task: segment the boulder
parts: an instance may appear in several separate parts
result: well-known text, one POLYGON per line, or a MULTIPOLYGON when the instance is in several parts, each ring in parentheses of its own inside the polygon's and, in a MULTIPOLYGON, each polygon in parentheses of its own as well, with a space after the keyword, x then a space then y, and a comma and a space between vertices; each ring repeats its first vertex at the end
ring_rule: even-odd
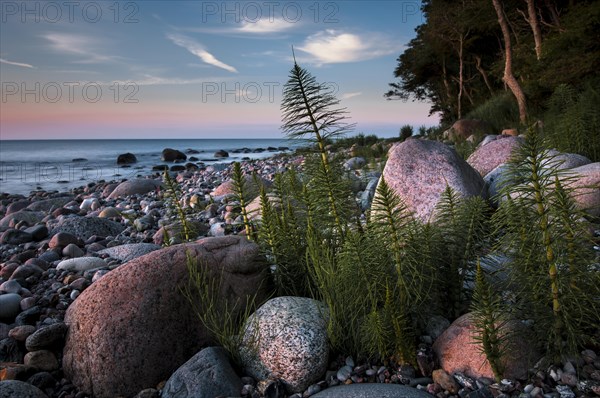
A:
POLYGON ((356 170, 361 168, 366 164, 366 160, 362 157, 352 157, 345 162, 343 166, 346 170, 356 170))
POLYGON ((108 197, 108 199, 116 199, 120 197, 124 197, 132 195, 143 195, 147 193, 155 190, 162 185, 159 181, 151 179, 131 179, 121 183, 112 191, 108 197))
POLYGON ((574 189, 573 198, 578 207, 584 210, 589 214, 596 217, 600 217, 600 161, 571 169, 572 172, 579 177, 577 179, 569 183, 569 186, 574 189))
POLYGON ((222 347, 209 347, 200 351, 179 368, 175 372, 168 380, 163 389, 161 398, 213 398, 219 396, 225 396, 230 397, 239 396, 241 390, 243 386, 241 380, 235 372, 229 361, 227 353, 222 347))
POLYGON ((6 380, 4 381, 0 381, 0 398, 48 398, 46 394, 42 392, 39 388, 25 382, 16 380, 6 380))
POLYGON ((133 243, 131 244, 127 244, 116 246, 98 251, 97 253, 100 255, 106 255, 113 258, 117 259, 123 262, 127 262, 132 260, 136 258, 149 253, 153 251, 161 249, 161 246, 155 244, 147 243, 133 243))
POLYGON ((3 232, 0 236, 0 244, 4 244, 17 245, 29 242, 33 240, 33 236, 29 233, 25 231, 10 228, 3 232))
POLYGON ((490 124, 486 122, 481 120, 459 119, 447 130, 443 132, 443 137, 454 141, 459 140, 466 140, 469 136, 473 135, 477 135, 481 136, 494 133, 493 128, 490 124))
POLYGON ((61 196, 59 197, 45 199, 33 202, 28 207, 29 210, 34 211, 50 212, 54 210, 62 207, 74 199, 70 196, 61 196))
POLYGON ((549 150, 548 155, 553 157, 553 161, 559 162, 559 169, 571 169, 586 165, 591 163, 591 160, 584 156, 578 154, 570 153, 562 153, 558 151, 554 150, 549 150))
POLYGON ((223 150, 220 150, 214 153, 214 155, 215 158, 225 158, 229 157, 229 153, 227 151, 223 150))
POLYGON ((520 146, 523 140, 521 138, 509 136, 497 136, 497 138, 483 145, 483 143, 479 145, 476 149, 469 157, 467 161, 481 176, 485 176, 491 171, 500 165, 508 162, 514 149, 520 146))
POLYGON ((13 225, 17 223, 22 221, 31 226, 37 223, 43 219, 46 215, 42 212, 22 210, 7 215, 0 219, 0 232, 6 231, 7 229, 11 227, 11 221, 13 225))
POLYGON ((262 380, 273 377, 281 380, 291 393, 303 391, 322 377, 327 369, 328 361, 328 350, 325 314, 327 310, 323 304, 313 299, 300 297, 278 297, 268 301, 248 318, 243 334, 240 355, 244 367, 247 373, 258 380, 262 380))
MULTIPOLYGON (((450 374, 460 372, 470 377, 477 378, 483 377, 494 378, 494 375, 487 359, 482 352, 480 343, 475 340, 476 332, 470 312, 454 321, 434 343, 433 349, 439 360, 441 368, 450 374)), ((503 361, 505 368, 504 377, 511 379, 526 379, 528 369, 532 367, 540 357, 533 349, 533 345, 517 333, 523 326, 515 322, 506 324, 507 331, 515 332, 511 346, 506 349, 507 353, 503 361)))
POLYGON ((126 153, 118 155, 117 159, 117 163, 118 165, 127 164, 132 164, 137 162, 137 159, 135 155, 131 153, 126 153))
POLYGON ((204 266, 211 278, 221 278, 218 302, 236 309, 235 317, 243 311, 247 296, 256 294, 258 306, 269 294, 268 265, 260 254, 259 247, 244 237, 229 236, 217 239, 208 238, 192 243, 173 246, 138 257, 100 278, 82 293, 67 310, 65 321, 69 327, 64 350, 63 363, 65 374, 81 390, 98 398, 134 395, 141 390, 156 386, 160 381, 165 380, 195 352, 212 342, 212 337, 199 320, 196 311, 202 308, 200 303, 191 304, 181 291, 189 284, 188 256, 204 266))
POLYGON ((187 159, 187 157, 183 152, 171 148, 167 148, 162 151, 162 155, 161 159, 166 162, 168 162, 183 161, 187 159))
MULTIPOLYGON (((217 186, 211 194, 217 201, 225 197, 235 195, 234 185, 232 180, 228 180, 217 186)), ((249 198, 256 198, 259 194, 259 188, 255 182, 252 176, 248 175, 244 176, 245 182, 245 187, 249 198)), ((266 187, 270 187, 272 184, 270 181, 260 178, 258 183, 262 184, 266 187)))
POLYGON ((115 236, 121 233, 125 228, 125 226, 117 222, 105 218, 91 217, 70 216, 68 217, 63 217, 56 225, 51 232, 52 235, 56 234, 60 232, 65 232, 73 235, 81 239, 85 240, 89 239, 93 235, 105 237, 108 236, 115 236))
POLYGON ((13 202, 9 204, 6 208, 6 215, 8 215, 22 210, 29 206, 30 202, 27 200, 18 200, 20 201, 13 202))
POLYGON ((328 388, 310 397, 314 398, 431 398, 432 395, 412 387, 395 384, 371 383, 363 383, 361 384, 352 384, 328 388))
POLYGON ((388 154, 388 160, 384 169, 383 176, 390 187, 404 202, 410 211, 414 212, 416 217, 425 222, 431 221, 440 198, 448 185, 459 195, 465 197, 480 195, 485 196, 485 185, 482 177, 452 149, 442 143, 428 140, 408 139, 401 143, 394 144, 388 154))

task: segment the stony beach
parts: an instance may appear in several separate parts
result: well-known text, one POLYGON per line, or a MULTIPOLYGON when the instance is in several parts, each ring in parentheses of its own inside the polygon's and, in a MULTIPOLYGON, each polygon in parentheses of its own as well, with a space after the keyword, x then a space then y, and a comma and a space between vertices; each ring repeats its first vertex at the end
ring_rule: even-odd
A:
MULTIPOLYGON (((324 327, 312 331, 307 346, 294 342, 308 340, 301 332, 320 323, 319 303, 299 303, 297 298, 278 298, 267 301, 257 323, 271 329, 275 323, 288 334, 288 325, 297 325, 296 335, 285 336, 291 347, 264 348, 266 357, 280 355, 283 363, 298 350, 307 350, 301 370, 289 369, 296 384, 284 384, 280 380, 256 377, 264 363, 250 373, 233 367, 222 348, 203 348, 211 342, 192 312, 182 310, 188 304, 179 289, 186 276, 185 252, 190 250, 224 270, 231 295, 240 297, 245 291, 255 291, 266 300, 269 295, 264 282, 270 270, 259 262, 260 250, 243 236, 243 223, 232 201, 231 164, 204 166, 191 163, 175 163, 169 168, 182 196, 181 205, 188 210, 197 242, 182 244, 178 237, 164 241, 182 228, 169 200, 161 172, 125 181, 96 181, 66 192, 37 191, 27 195, 0 194, 0 398, 17 397, 73 398, 122 396, 139 398, 162 397, 343 397, 475 397, 563 398, 600 396, 600 347, 589 347, 578 357, 565 359, 560 366, 540 368, 520 357, 513 360, 514 378, 494 382, 469 334, 472 327, 468 317, 461 317, 451 325, 445 318, 432 319, 423 335, 415 366, 401 366, 393 362, 375 363, 348 356, 328 359, 324 327)), ((471 160, 468 173, 459 167, 458 172, 481 185, 492 186, 517 137, 491 138, 471 160)), ((343 151, 357 202, 362 211, 367 210, 381 173, 365 169, 365 160, 355 157, 350 149, 343 151)), ((268 185, 276 175, 291 168, 302 170, 303 155, 282 150, 280 154, 270 158, 242 161, 244 174, 256 174, 268 185)), ((588 168, 591 184, 598 180, 598 163, 573 165, 588 168)), ((418 149, 446 157, 446 152, 428 147, 418 149)), ((417 213, 431 211, 421 199, 417 213)), ((599 246, 599 232, 596 227, 594 245, 599 246)), ((168 161, 178 161, 176 154, 169 153, 168 161)), ((397 189, 412 190, 397 184, 397 189)), ((389 169, 382 174, 393 176, 389 169)))

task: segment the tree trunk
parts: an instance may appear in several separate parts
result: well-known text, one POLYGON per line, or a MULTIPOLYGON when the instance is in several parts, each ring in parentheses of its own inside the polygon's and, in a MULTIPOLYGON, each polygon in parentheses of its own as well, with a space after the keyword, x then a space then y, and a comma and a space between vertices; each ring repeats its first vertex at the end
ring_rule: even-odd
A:
POLYGON ((514 76, 512 70, 512 49, 510 33, 510 29, 504 14, 501 2, 501 0, 492 0, 495 9, 498 17, 498 21, 502 31, 504 41, 505 53, 505 67, 503 80, 509 88, 517 100, 519 111, 520 121, 522 124, 526 124, 527 118, 526 97, 518 81, 514 76))
POLYGON ((487 74, 481 65, 482 60, 480 56, 474 55, 476 63, 475 66, 478 71, 481 75, 492 97, 494 93, 488 78, 487 74))
POLYGON ((536 55, 538 62, 541 58, 542 52, 542 35, 540 25, 537 16, 534 0, 526 0, 528 11, 528 23, 530 24, 533 34, 535 45, 535 49, 536 55))
POLYGON ((459 59, 459 89, 457 97, 457 113, 458 119, 462 119, 462 98, 464 87, 464 72, 463 74, 464 69, 463 54, 464 41, 464 37, 465 36, 461 35, 459 41, 459 47, 458 51, 459 59))

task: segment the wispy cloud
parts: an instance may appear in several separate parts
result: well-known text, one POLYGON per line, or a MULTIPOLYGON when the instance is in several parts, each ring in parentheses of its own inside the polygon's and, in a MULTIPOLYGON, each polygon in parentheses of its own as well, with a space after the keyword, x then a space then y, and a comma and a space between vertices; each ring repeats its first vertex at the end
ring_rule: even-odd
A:
POLYGON ((96 38, 80 35, 60 33, 48 33, 42 36, 42 37, 49 41, 52 48, 57 51, 68 54, 80 56, 82 59, 75 63, 104 63, 113 62, 119 59, 121 57, 107 55, 103 54, 99 51, 100 43, 96 38))
POLYGON ((261 34, 280 33, 289 30, 297 24, 280 19, 261 19, 256 22, 250 22, 244 21, 241 27, 235 29, 235 31, 242 33, 261 34))
POLYGON ((211 77, 202 78, 186 79, 174 77, 165 77, 150 75, 144 75, 141 79, 137 79, 129 81, 117 81, 117 83, 122 84, 134 84, 140 86, 170 85, 186 85, 208 83, 219 83, 228 79, 211 77))
POLYGON ((199 57, 202 61, 206 63, 226 70, 233 73, 238 73, 236 68, 220 61, 214 56, 205 49, 201 44, 190 38, 186 36, 178 34, 168 34, 167 37, 169 39, 175 44, 186 49, 191 53, 199 57))
POLYGON ((369 33, 357 34, 344 32, 336 30, 324 30, 316 33, 308 37, 302 46, 298 47, 298 49, 310 55, 308 61, 318 65, 334 63, 342 63, 363 61, 391 54, 396 54, 401 50, 402 45, 388 37, 384 35, 376 33, 369 33))
POLYGON ((6 60, 2 58, 0 58, 0 63, 16 66, 28 68, 33 68, 35 69, 36 67, 30 64, 15 62, 6 60))
POLYGON ((351 93, 346 93, 341 95, 341 99, 348 99, 362 95, 362 92, 349 92, 351 93))

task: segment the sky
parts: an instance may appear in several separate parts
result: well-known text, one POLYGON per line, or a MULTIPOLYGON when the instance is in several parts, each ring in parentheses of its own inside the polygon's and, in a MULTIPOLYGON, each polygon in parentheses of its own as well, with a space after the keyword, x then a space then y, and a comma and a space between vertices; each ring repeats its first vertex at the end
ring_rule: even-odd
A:
POLYGON ((0 71, 1 91, 0 114, 0 139, 219 138, 282 138, 280 105, 283 87, 293 64, 292 47, 298 63, 316 77, 317 81, 331 86, 356 125, 354 133, 395 136, 403 124, 432 126, 438 123, 437 117, 428 117, 429 103, 387 101, 382 95, 394 79, 393 73, 398 57, 415 34, 414 28, 423 22, 419 1, 152 1, 18 1, 0 0, 0 71))

